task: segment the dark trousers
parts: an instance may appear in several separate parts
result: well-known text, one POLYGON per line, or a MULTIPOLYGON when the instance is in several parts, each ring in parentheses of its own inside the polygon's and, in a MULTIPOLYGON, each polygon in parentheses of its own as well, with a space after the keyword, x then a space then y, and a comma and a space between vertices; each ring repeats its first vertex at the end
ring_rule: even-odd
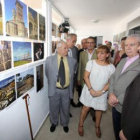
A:
POLYGON ((113 106, 112 111, 113 124, 115 136, 116 140, 120 140, 119 133, 121 129, 121 114, 122 113, 118 112, 113 106))

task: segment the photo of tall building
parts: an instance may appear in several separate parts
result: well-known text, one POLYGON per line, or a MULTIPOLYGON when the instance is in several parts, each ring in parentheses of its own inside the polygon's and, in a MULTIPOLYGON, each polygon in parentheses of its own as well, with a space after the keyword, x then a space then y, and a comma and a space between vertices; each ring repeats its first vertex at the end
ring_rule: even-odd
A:
POLYGON ((16 99, 15 84, 15 76, 14 76, 7 78, 1 81, 0 82, 0 110, 2 110, 8 106, 16 99))
POLYGON ((37 12, 32 9, 29 7, 28 8, 28 12, 29 26, 29 38, 32 39, 36 39, 37 41, 38 37, 38 21, 37 12))
POLYGON ((11 68, 11 42, 9 41, 0 41, 0 72, 11 68))
POLYGON ((24 37, 28 37, 27 22, 27 6, 20 1, 18 0, 5 0, 5 11, 6 27, 6 35, 9 36, 15 36, 24 37))
POLYGON ((2 7, 1 0, 0 1, 0 35, 3 35, 3 22, 2 11, 2 7))
POLYGON ((45 17, 39 14, 39 39, 41 40, 45 40, 45 17))

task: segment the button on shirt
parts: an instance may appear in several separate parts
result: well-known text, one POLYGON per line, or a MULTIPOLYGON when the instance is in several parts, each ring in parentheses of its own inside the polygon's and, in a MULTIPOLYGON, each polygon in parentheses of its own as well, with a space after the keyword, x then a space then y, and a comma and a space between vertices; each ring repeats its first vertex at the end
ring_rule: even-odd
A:
MULTIPOLYGON (((70 77, 70 75, 68 62, 67 57, 63 57, 63 60, 65 68, 65 84, 63 88, 68 87, 70 83, 69 75, 70 77)), ((57 55, 58 65, 58 71, 59 69, 61 58, 61 56, 59 55, 57 55)), ((63 87, 60 85, 60 81, 56 83, 56 87, 61 88, 63 87)))
POLYGON ((121 75, 129 65, 137 59, 139 58, 139 55, 137 55, 131 58, 127 57, 127 60, 122 70, 121 75))

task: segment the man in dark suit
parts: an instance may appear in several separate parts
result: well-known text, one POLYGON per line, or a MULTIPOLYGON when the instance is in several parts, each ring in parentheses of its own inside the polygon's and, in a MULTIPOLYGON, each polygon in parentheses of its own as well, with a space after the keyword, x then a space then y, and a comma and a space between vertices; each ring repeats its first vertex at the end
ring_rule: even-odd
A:
POLYGON ((140 71, 140 60, 138 52, 140 49, 140 35, 135 34, 127 37, 125 44, 125 50, 127 57, 128 58, 123 58, 118 65, 114 74, 111 76, 109 86, 109 97, 108 101, 111 106, 113 107, 112 109, 113 123, 116 140, 120 140, 119 135, 119 133, 121 129, 121 115, 123 102, 125 94, 126 89, 128 86, 139 73, 140 71))
POLYGON ((57 54, 49 57, 47 57, 45 67, 45 72, 48 79, 48 93, 49 99, 50 117, 51 124, 50 131, 53 132, 54 132, 59 121, 59 113, 60 115, 60 124, 62 125, 65 132, 68 133, 69 129, 68 127, 69 121, 69 115, 70 101, 70 97, 72 100, 73 96, 73 90, 72 92, 73 86, 73 79, 75 71, 76 64, 76 60, 74 58, 70 57, 67 56, 68 51, 68 47, 66 43, 62 41, 59 41, 57 45, 57 54))
POLYGON ((127 88, 125 95, 124 101, 123 103, 121 123, 121 127, 120 136, 121 140, 140 140, 140 73, 132 82, 127 88))
MULTIPOLYGON (((75 48, 75 45, 77 41, 77 35, 72 33, 68 35, 67 38, 67 44, 69 49, 68 54, 69 57, 73 57, 77 62, 78 50, 76 46, 75 48)), ((71 105, 74 107, 76 107, 76 105, 73 100, 72 98, 71 101, 71 105)), ((76 83, 76 75, 75 73, 74 82, 74 87, 76 83)), ((73 91, 74 93, 74 89, 73 87, 73 91)))

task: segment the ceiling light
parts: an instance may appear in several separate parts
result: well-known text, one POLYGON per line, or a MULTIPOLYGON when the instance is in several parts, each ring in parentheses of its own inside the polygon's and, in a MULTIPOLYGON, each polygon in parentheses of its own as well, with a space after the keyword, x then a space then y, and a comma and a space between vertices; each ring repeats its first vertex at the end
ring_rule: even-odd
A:
POLYGON ((94 19, 96 20, 92 20, 90 21, 95 23, 99 22, 99 19, 94 19))

